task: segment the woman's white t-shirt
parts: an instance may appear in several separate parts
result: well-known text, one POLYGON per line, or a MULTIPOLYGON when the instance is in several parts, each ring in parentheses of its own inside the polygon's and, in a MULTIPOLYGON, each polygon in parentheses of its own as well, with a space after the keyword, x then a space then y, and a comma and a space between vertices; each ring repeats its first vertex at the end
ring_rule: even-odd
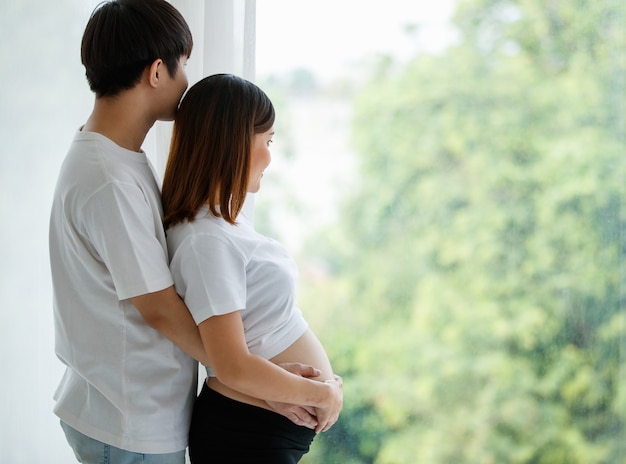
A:
MULTIPOLYGON (((197 324, 213 316, 241 311, 247 345, 250 352, 269 360, 283 351, 296 341, 307 330, 308 326, 296 304, 297 266, 284 247, 274 240, 257 233, 241 213, 237 219, 237 225, 232 225, 221 218, 214 217, 205 206, 197 215, 194 221, 180 223, 167 230, 168 248, 171 260, 170 267, 177 291, 184 300, 197 324)), ((207 375, 214 376, 213 370, 207 365, 207 375)))

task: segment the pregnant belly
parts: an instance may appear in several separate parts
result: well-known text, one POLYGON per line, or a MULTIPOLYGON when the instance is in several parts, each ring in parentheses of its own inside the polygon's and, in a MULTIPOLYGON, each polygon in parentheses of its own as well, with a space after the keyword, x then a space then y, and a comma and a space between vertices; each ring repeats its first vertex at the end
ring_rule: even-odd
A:
MULTIPOLYGON (((334 376, 330 362, 326 353, 321 343, 312 331, 309 328, 299 339, 281 353, 270 360, 276 364, 295 362, 310 365, 320 370, 323 374, 313 379, 320 381, 329 380, 334 378, 334 376)), ((210 388, 232 399, 261 407, 266 409, 270 409, 265 401, 243 394, 224 385, 216 377, 211 377, 207 381, 210 388)))
POLYGON ((332 368, 326 353, 321 343, 312 331, 309 328, 300 338, 280 354, 270 360, 276 364, 291 362, 298 362, 310 365, 320 370, 322 374, 314 379, 320 381, 329 380, 334 378, 332 368))

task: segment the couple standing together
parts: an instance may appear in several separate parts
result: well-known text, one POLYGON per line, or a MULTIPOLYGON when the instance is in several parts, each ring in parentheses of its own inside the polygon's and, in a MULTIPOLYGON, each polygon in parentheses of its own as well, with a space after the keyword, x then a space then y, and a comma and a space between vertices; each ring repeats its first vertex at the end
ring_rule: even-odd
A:
POLYGON ((324 349, 307 324, 295 302, 297 268, 283 246, 257 233, 241 212, 246 195, 258 191, 264 169, 269 165, 275 115, 271 101, 255 84, 225 73, 207 77, 188 89, 185 65, 193 46, 190 30, 180 13, 164 0, 120 0, 104 2, 94 10, 83 35, 81 55, 89 84, 96 97, 92 113, 75 136, 59 173, 50 219, 50 256, 54 296, 56 353, 67 368, 55 395, 55 412, 78 461, 91 464, 184 464, 187 444, 193 464, 213 462, 295 463, 306 453, 316 433, 329 429, 336 421, 342 406, 342 381, 333 372, 324 349), (156 120, 172 120, 176 116, 162 191, 141 145, 156 120), (197 361, 206 366, 207 378, 197 397, 197 361))

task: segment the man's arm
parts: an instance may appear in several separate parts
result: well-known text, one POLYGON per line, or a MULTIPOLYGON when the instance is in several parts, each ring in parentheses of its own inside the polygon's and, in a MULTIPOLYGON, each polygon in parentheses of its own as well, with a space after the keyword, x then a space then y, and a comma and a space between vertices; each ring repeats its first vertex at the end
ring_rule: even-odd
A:
POLYGON ((203 364, 207 366, 208 360, 197 326, 185 304, 176 292, 175 287, 171 286, 163 290, 131 298, 131 301, 138 310, 147 324, 165 336, 186 353, 203 364))

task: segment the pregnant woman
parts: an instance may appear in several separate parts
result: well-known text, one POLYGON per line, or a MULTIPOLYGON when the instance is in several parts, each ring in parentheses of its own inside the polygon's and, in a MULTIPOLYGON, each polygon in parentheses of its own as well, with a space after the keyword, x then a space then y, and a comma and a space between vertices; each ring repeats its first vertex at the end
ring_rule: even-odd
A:
POLYGON ((334 374, 324 348, 308 326, 295 302, 297 271, 294 261, 279 243, 257 233, 241 211, 247 193, 259 191, 262 176, 271 159, 269 147, 274 133, 274 107, 264 92, 252 83, 233 75, 219 74, 202 79, 188 90, 177 113, 162 192, 164 215, 172 272, 176 288, 198 325, 209 362, 206 382, 195 404, 189 439, 190 459, 195 464, 214 462, 296 463, 307 451, 316 433, 328 430, 337 420, 343 400, 341 379, 334 374), (294 423, 270 409, 271 403, 286 403, 299 406, 300 413, 314 416, 317 424, 314 430, 294 423), (276 364, 293 362, 307 364, 319 369, 319 376, 311 379, 292 374, 276 364))

